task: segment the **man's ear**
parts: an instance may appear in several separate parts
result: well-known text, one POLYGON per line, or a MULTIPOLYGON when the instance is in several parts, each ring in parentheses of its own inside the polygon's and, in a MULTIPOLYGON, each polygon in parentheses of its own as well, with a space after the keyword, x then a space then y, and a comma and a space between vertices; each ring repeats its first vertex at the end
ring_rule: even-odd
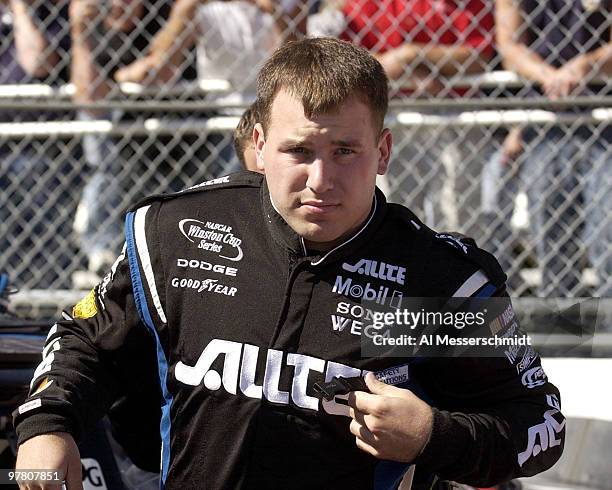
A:
POLYGON ((392 136, 391 132, 388 128, 384 128, 381 134, 378 145, 378 160, 377 175, 384 175, 387 171, 391 156, 392 148, 392 136))
POLYGON ((265 137, 263 127, 261 123, 256 123, 253 129, 253 142, 255 151, 257 158, 256 157, 257 167, 259 171, 264 171, 264 166, 263 151, 265 144, 265 137))

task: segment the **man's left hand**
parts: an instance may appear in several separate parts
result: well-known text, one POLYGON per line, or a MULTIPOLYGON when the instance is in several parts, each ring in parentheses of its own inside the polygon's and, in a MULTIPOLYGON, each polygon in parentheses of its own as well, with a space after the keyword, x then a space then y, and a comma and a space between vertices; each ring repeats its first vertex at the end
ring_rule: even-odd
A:
POLYGON ((353 419, 350 424, 350 432, 356 436, 356 446, 379 459, 384 459, 405 462, 411 462, 418 456, 429 439, 432 430, 433 414, 431 407, 407 389, 398 388, 378 381, 372 373, 368 373, 365 379, 367 385, 371 393, 358 391, 349 393, 348 401, 350 408, 350 415, 353 419))

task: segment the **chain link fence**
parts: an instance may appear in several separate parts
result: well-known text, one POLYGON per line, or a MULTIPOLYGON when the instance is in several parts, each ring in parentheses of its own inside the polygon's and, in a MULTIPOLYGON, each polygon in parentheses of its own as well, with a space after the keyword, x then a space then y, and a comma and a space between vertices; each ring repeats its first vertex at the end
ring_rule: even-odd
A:
POLYGON ((612 1, 418 0, 380 2, 361 0, 240 0, 236 1, 158 0, 1 0, 0 81, 0 270, 6 270, 20 289, 81 289, 89 286, 114 258, 120 248, 122 216, 126 208, 148 194, 177 190, 240 168, 232 147, 232 133, 242 112, 255 98, 255 74, 265 58, 281 43, 307 35, 336 36, 366 48, 378 57, 392 81, 392 100, 388 123, 394 134, 394 154, 389 174, 379 182, 390 200, 408 205, 432 227, 472 235, 481 246, 495 254, 507 272, 512 295, 549 297, 612 296, 612 149, 611 45, 612 1))

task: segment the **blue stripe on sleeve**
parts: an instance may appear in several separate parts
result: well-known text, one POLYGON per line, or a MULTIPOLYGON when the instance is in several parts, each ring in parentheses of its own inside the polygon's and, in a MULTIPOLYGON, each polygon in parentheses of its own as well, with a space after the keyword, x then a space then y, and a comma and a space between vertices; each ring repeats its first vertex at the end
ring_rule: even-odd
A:
POLYGON ((487 283, 483 288, 478 291, 474 297, 484 298, 489 297, 490 297, 494 294, 497 289, 493 284, 489 283, 487 283))
POLYGON ((138 254, 136 249, 134 233, 134 212, 129 212, 126 217, 126 238, 131 280, 138 312, 141 319, 155 339, 160 383, 163 397, 162 414, 160 425, 160 431, 163 448, 160 488, 164 488, 168 472, 170 457, 170 436, 171 424, 170 411, 173 399, 167 387, 168 364, 157 332, 154 325, 148 306, 138 263, 138 254))

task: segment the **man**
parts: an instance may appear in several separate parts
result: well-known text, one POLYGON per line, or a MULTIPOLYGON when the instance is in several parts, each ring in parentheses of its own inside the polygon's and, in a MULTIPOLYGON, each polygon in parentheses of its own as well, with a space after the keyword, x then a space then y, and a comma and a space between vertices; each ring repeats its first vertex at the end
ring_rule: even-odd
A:
POLYGON ((260 171, 257 166, 257 157, 252 137, 254 128, 258 120, 258 116, 256 104, 252 104, 243 113, 235 130, 233 136, 234 149, 237 156, 243 169, 258 172, 260 171))
POLYGON ((93 420, 101 416, 118 391, 159 389, 162 406, 162 481, 166 488, 396 488, 412 462, 416 465, 415 484, 429 488, 435 476, 485 486, 517 476, 534 474, 550 466, 561 454, 564 427, 557 390, 540 375, 539 383, 524 384, 527 368, 542 371, 531 348, 518 352, 518 359, 432 359, 362 358, 361 335, 368 329, 360 319, 367 308, 400 308, 403 298, 503 295, 505 277, 491 255, 446 234, 436 235, 401 205, 387 205, 381 192, 375 190, 376 175, 386 172, 392 145, 390 131, 382 126, 388 103, 387 80, 381 65, 364 50, 339 40, 320 38, 286 44, 263 66, 258 79, 259 123, 255 126, 254 140, 259 166, 266 174, 241 173, 207 182, 179 194, 149 198, 126 216, 127 246, 104 281, 55 326, 48 337, 44 359, 33 380, 31 397, 14 413, 19 439, 18 468, 62 468, 76 487, 81 474, 75 442, 93 420), (370 374, 365 379, 368 390, 321 401, 313 386, 340 377, 358 379, 371 370, 389 386, 370 374))

